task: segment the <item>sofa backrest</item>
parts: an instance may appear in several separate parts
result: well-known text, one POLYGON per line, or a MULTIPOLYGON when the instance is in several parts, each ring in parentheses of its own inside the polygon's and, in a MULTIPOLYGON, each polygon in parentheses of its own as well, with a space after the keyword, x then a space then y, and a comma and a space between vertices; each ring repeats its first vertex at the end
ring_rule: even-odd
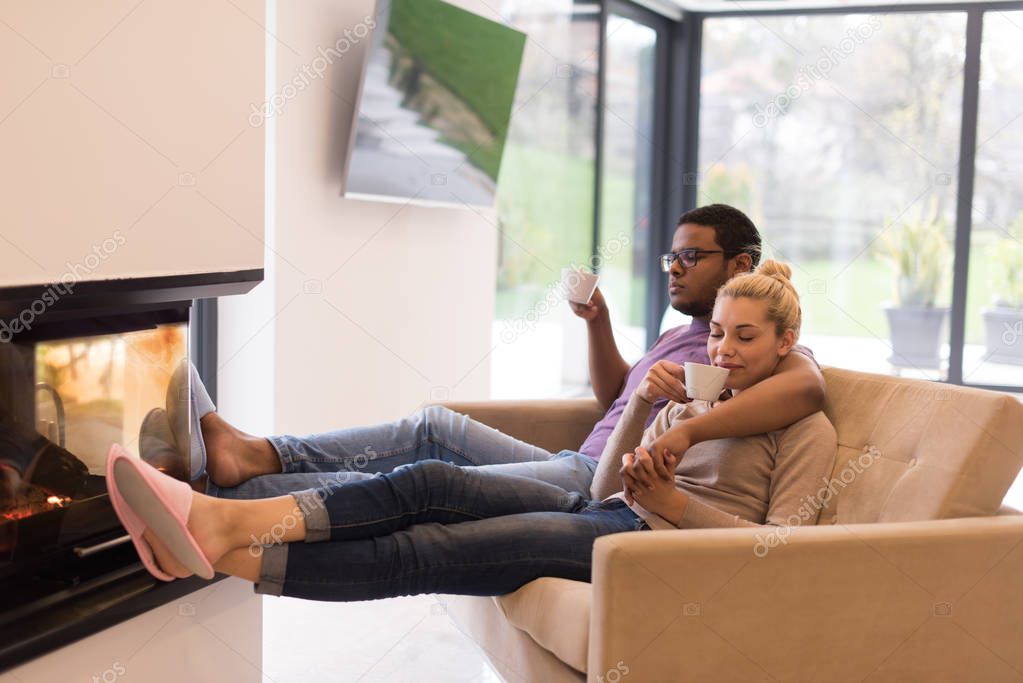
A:
POLYGON ((833 368, 823 369, 827 385, 826 413, 836 428, 839 447, 830 485, 818 492, 822 509, 819 524, 906 521, 995 515, 1023 463, 1023 403, 1007 394, 919 380, 910 380, 833 368))

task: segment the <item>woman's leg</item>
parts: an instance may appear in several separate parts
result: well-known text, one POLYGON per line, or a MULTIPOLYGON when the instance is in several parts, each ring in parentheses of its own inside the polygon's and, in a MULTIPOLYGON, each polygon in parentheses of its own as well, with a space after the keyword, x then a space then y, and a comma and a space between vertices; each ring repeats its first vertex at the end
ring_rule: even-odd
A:
MULTIPOLYGON (((369 539, 318 543, 289 543, 262 548, 262 557, 238 558, 241 578, 256 579, 255 592, 317 600, 349 601, 428 593, 479 595, 504 595, 543 575, 589 581, 593 543, 598 536, 641 529, 641 521, 621 500, 602 504, 596 502, 579 513, 537 512, 497 517, 450 525, 419 524, 386 536, 369 539)), ((228 571, 232 568, 218 566, 218 570, 228 571)))
MULTIPOLYGON (((401 467, 388 474, 330 489, 315 489, 291 493, 303 513, 307 542, 350 540, 384 536, 414 525, 430 523, 450 524, 528 512, 577 512, 586 506, 588 498, 538 480, 470 467, 462 467, 439 461, 424 461, 412 465, 401 467)), ((278 541, 274 537, 258 538, 261 545, 278 541)))
MULTIPOLYGON (((534 511, 570 512, 582 509, 586 502, 583 496, 537 480, 461 467, 438 461, 426 461, 400 468, 387 474, 337 487, 311 489, 269 499, 232 501, 194 493, 188 527, 211 562, 216 563, 234 549, 286 542, 362 539, 389 534, 415 524, 433 523, 450 524, 490 517, 534 511)), ((173 561, 150 539, 159 563, 169 573, 177 575, 173 561)))

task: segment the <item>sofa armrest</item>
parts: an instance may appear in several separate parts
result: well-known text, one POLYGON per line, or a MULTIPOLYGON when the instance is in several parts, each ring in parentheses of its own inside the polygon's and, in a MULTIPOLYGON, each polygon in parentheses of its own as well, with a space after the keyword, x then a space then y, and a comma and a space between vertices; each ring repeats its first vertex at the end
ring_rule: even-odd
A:
POLYGON ((773 530, 741 528, 627 533, 598 538, 593 555, 593 598, 588 659, 589 681, 610 680, 609 672, 627 667, 629 681, 782 681, 1017 680, 1023 670, 1023 653, 1018 648, 1023 622, 1023 516, 996 516, 932 521, 824 526, 773 530))
POLYGON ((461 413, 515 438, 554 452, 565 449, 577 450, 604 413, 596 399, 560 399, 556 400, 453 402, 440 404, 456 412, 461 413))

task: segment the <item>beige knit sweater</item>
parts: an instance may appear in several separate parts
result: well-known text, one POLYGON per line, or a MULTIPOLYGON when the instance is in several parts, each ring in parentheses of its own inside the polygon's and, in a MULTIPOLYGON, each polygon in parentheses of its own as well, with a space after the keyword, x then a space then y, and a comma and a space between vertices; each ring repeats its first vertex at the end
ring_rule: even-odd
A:
MULTIPOLYGON (((675 471, 676 487, 686 493, 690 498, 678 528, 697 528, 816 524, 820 511, 818 491, 827 487, 837 453, 837 437, 834 428, 822 412, 817 412, 784 429, 750 437, 718 439, 695 444, 684 454, 675 471)), ((645 431, 643 425, 652 405, 634 392, 608 441, 597 468, 591 490, 592 498, 624 497, 619 471, 623 455, 634 450, 637 444, 647 446, 675 424, 713 408, 711 404, 701 401, 684 404, 669 402, 645 431)), ((635 503, 630 507, 654 529, 675 529, 675 525, 635 503)))

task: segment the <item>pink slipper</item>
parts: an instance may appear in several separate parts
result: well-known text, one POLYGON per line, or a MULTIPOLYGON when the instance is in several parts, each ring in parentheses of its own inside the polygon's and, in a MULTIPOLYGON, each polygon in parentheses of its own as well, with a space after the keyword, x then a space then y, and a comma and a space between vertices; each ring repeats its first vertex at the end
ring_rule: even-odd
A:
POLYGON ((142 535, 148 528, 164 543, 177 559, 196 575, 206 579, 213 579, 215 571, 187 528, 187 521, 192 499, 192 489, 188 484, 163 474, 148 464, 133 456, 118 444, 112 444, 107 458, 106 481, 108 492, 115 511, 130 536, 145 567, 154 576, 165 581, 172 581, 176 578, 159 569, 151 547, 142 535))

